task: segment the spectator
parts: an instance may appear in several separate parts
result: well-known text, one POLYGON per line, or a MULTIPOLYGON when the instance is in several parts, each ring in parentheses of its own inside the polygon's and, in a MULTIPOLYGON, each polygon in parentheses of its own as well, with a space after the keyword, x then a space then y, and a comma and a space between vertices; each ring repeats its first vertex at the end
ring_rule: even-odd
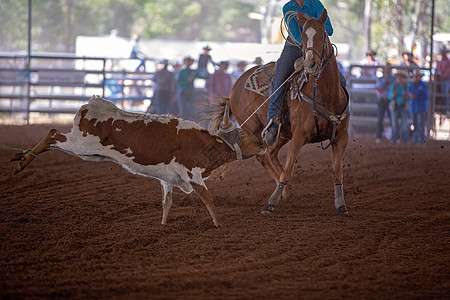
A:
POLYGON ((425 124, 426 116, 428 105, 429 93, 427 84, 421 80, 423 73, 417 68, 414 73, 414 82, 408 86, 408 93, 410 101, 410 111, 412 115, 412 119, 414 128, 412 138, 412 143, 416 145, 424 145, 425 141, 425 124))
POLYGON ((197 78, 203 78, 198 70, 191 69, 194 59, 188 56, 184 58, 183 62, 185 67, 181 70, 179 75, 178 82, 179 97, 178 102, 178 113, 181 118, 188 119, 193 119, 193 108, 195 104, 195 93, 194 80, 197 78))
POLYGON ((172 114, 177 115, 179 115, 178 112, 179 95, 179 91, 178 84, 179 74, 181 70, 182 66, 179 62, 174 62, 172 65, 174 77, 175 77, 175 90, 173 94, 171 108, 170 110, 172 114))
POLYGON ((237 65, 237 69, 233 71, 231 75, 232 79, 232 80, 233 85, 246 70, 247 63, 244 61, 240 61, 237 65))
POLYGON ((220 96, 228 97, 232 87, 232 80, 231 75, 226 72, 228 68, 228 61, 221 61, 219 65, 218 69, 215 73, 210 76, 209 85, 209 98, 220 96))
POLYGON ((202 77, 206 78, 205 79, 209 77, 208 64, 209 63, 211 62, 212 65, 214 65, 211 55, 209 54, 212 49, 211 49, 208 45, 202 48, 203 52, 203 53, 200 54, 197 64, 198 64, 198 71, 202 77))
POLYGON ((261 66, 263 63, 263 62, 262 58, 258 56, 258 57, 255 58, 254 64, 257 66, 261 66))
POLYGON ((135 71, 137 72, 141 70, 142 67, 143 71, 144 73, 145 71, 145 63, 146 59, 144 54, 140 51, 139 47, 140 37, 139 35, 135 35, 133 39, 130 55, 130 59, 138 59, 140 62, 135 71))
POLYGON ((169 72, 168 67, 169 63, 167 59, 163 60, 163 65, 162 69, 156 72, 152 80, 155 82, 154 94, 153 98, 155 102, 156 106, 156 114, 168 114, 171 101, 173 96, 175 92, 175 78, 174 74, 170 71, 169 72))
POLYGON ((393 107, 392 122, 393 129, 392 138, 392 142, 395 144, 400 137, 405 145, 409 139, 409 131, 408 127, 409 111, 407 110, 407 106, 408 94, 406 80, 408 78, 408 74, 405 71, 401 70, 395 74, 397 81, 391 86, 389 94, 389 98, 391 102, 392 106, 390 106, 391 111, 393 107))
POLYGON ((414 73, 414 69, 418 69, 419 68, 417 64, 414 62, 413 58, 413 54, 410 52, 404 52, 402 53, 403 61, 400 65, 404 67, 407 67, 407 71, 410 77, 412 77, 414 73))
POLYGON ((363 68, 362 71, 361 75, 365 77, 377 78, 375 77, 377 77, 376 72, 377 72, 377 68, 374 66, 378 66, 380 64, 379 63, 375 58, 376 54, 377 53, 372 50, 368 50, 366 53, 366 58, 362 60, 362 65, 374 67, 374 68, 363 68))
POLYGON ((377 120, 376 139, 376 143, 380 143, 383 139, 384 125, 384 119, 386 114, 387 114, 391 124, 391 130, 392 128, 392 120, 391 113, 389 110, 389 93, 391 86, 397 81, 392 73, 392 67, 388 62, 383 69, 383 76, 378 78, 377 79, 375 88, 377 93, 378 100, 377 111, 377 120))
POLYGON ((444 97, 445 111, 447 116, 450 116, 450 105, 449 101, 450 77, 450 61, 447 56, 448 50, 444 47, 441 51, 442 56, 441 60, 437 63, 436 70, 436 77, 440 84, 440 91, 443 95, 444 97))

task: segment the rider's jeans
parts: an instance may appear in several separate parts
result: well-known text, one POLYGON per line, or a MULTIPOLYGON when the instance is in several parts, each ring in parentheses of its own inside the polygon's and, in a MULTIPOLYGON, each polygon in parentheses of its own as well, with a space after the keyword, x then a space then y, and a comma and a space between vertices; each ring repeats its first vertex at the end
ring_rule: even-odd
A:
MULTIPOLYGON (((294 64, 297 59, 303 56, 302 49, 294 45, 290 45, 286 43, 281 54, 279 59, 277 60, 275 76, 272 84, 272 88, 271 93, 279 88, 284 82, 294 71, 294 64)), ((267 114, 267 123, 274 117, 278 109, 285 91, 285 84, 270 98, 267 114)), ((275 129, 279 126, 272 124, 269 129, 275 129)))

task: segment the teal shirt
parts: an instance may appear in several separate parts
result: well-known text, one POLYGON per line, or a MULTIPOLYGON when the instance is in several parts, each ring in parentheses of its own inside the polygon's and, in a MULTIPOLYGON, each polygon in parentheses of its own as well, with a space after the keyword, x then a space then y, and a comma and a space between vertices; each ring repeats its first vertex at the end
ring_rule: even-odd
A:
POLYGON ((397 104, 401 105, 405 103, 406 101, 405 97, 406 97, 407 97, 407 93, 406 96, 405 95, 406 90, 407 92, 407 84, 405 83, 401 86, 397 83, 396 83, 391 86, 389 94, 389 99, 391 100, 395 100, 397 104), (394 97, 394 92, 396 93, 396 97, 394 97))
MULTIPOLYGON (((318 0, 305 0, 302 8, 300 8, 298 4, 294 1, 290 1, 284 5, 283 10, 283 14, 285 17, 285 22, 289 21, 286 15, 289 11, 304 13, 310 17, 319 18, 324 8, 323 4, 318 0)), ((291 19, 289 23, 287 23, 288 26, 293 38, 300 43, 302 43, 301 33, 303 30, 302 26, 298 22, 297 17, 291 19)), ((325 23, 325 29, 330 37, 333 33, 333 28, 329 16, 325 23)))
POLYGON ((178 79, 178 86, 179 90, 194 90, 194 80, 197 78, 203 78, 199 73, 197 70, 189 69, 185 68, 180 71, 178 79), (191 75, 193 78, 193 80, 190 80, 191 75))

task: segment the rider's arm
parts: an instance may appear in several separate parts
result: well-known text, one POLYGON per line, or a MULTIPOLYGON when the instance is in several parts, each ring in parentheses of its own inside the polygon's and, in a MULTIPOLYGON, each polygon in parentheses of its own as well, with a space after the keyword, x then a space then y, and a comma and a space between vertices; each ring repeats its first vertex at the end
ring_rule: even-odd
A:
MULTIPOLYGON (((323 4, 319 1, 313 1, 312 4, 313 2, 314 9, 316 16, 312 16, 310 17, 314 17, 318 19, 322 13, 324 8, 323 4)), ((329 16, 328 16, 324 26, 329 36, 331 36, 332 35, 334 30, 333 29, 329 16)))

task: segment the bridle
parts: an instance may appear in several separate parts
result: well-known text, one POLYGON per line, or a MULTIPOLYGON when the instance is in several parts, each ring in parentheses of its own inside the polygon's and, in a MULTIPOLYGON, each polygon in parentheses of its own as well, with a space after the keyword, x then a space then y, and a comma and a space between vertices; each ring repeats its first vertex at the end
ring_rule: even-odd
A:
MULTIPOLYGON (((326 56, 328 51, 327 34, 325 27, 324 29, 321 38, 323 42, 322 54, 321 52, 320 54, 319 51, 313 47, 307 47, 304 52, 306 56, 307 51, 311 51, 313 52, 320 58, 321 62, 321 66, 317 75, 313 75, 316 79, 317 80, 322 72, 326 67, 330 61, 334 54, 334 50, 327 58, 326 56)), ((305 32, 305 29, 306 25, 311 21, 309 21, 304 24, 303 28, 303 32, 305 32)))
MULTIPOLYGON (((320 130, 318 122, 317 114, 317 110, 327 119, 333 123, 333 127, 332 136, 328 145, 324 147, 321 141, 321 146, 322 150, 327 149, 333 142, 335 138, 336 129, 339 124, 345 119, 349 112, 349 108, 348 103, 346 108, 341 115, 336 115, 330 112, 316 101, 317 95, 317 83, 320 76, 323 71, 331 60, 334 54, 334 49, 328 57, 326 56, 328 51, 327 34, 325 27, 322 34, 323 46, 321 54, 313 47, 307 47, 304 52, 305 56, 306 56, 307 51, 312 51, 319 57, 321 61, 318 73, 314 75, 310 75, 314 77, 314 84, 313 97, 312 99, 300 91, 299 96, 300 101, 302 96, 302 98, 313 106, 313 114, 316 127, 317 136, 320 141, 320 130)), ((308 22, 306 22, 303 27, 304 31, 308 22)))

